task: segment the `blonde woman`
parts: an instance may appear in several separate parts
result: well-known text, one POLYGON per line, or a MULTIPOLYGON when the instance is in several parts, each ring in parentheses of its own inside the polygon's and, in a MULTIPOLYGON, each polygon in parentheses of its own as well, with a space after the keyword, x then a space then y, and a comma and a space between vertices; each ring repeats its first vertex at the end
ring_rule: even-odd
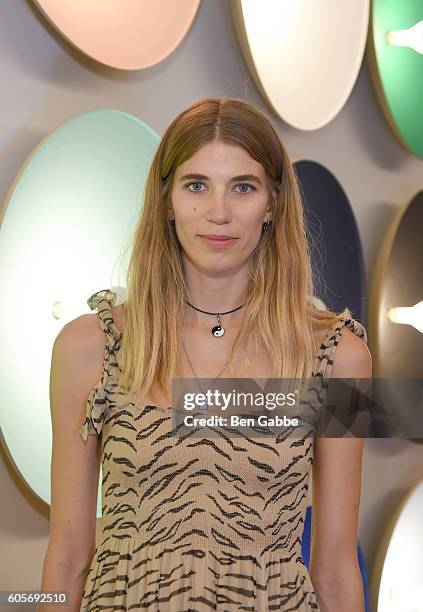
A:
POLYGON ((357 532, 363 440, 285 436, 280 438, 233 437, 228 433, 209 438, 196 435, 177 435, 173 411, 172 378, 241 378, 371 378, 371 357, 366 344, 366 331, 347 308, 340 314, 316 308, 311 299, 313 292, 307 237, 299 188, 290 159, 274 127, 263 111, 242 99, 208 97, 193 104, 174 119, 161 140, 146 181, 143 208, 135 231, 127 278, 127 299, 118 305, 115 292, 105 287, 87 300, 94 313, 83 315, 65 325, 54 343, 51 373, 51 406, 53 433, 51 533, 43 569, 42 590, 68 590, 71 599, 67 610, 155 610, 166 611, 211 610, 364 612, 362 582, 357 559, 357 532), (309 574, 300 553, 310 473, 313 477, 312 554, 309 574), (102 529, 95 541, 97 487, 100 461, 102 465, 102 529))

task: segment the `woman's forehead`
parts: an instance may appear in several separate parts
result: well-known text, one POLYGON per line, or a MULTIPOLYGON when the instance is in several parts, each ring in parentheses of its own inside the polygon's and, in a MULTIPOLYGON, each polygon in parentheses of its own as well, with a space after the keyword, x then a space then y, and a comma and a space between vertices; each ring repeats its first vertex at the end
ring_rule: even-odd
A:
POLYGON ((250 155, 243 147, 236 145, 231 145, 218 141, 214 141, 204 145, 189 158, 177 167, 175 174, 179 177, 188 173, 197 173, 196 174, 210 177, 210 173, 224 177, 239 175, 255 175, 263 180, 265 173, 263 166, 250 155))

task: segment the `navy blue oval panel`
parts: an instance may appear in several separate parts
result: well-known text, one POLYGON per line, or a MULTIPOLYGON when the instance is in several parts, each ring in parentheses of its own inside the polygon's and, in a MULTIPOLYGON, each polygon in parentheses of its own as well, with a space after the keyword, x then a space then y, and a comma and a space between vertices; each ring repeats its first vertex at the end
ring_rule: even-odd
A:
POLYGON ((340 184, 331 172, 321 164, 307 160, 295 162, 294 166, 302 191, 306 224, 310 240, 310 247, 315 285, 315 294, 329 309, 339 312, 347 305, 350 309, 353 316, 366 326, 367 304, 368 300, 362 248, 357 225, 350 203, 340 184))

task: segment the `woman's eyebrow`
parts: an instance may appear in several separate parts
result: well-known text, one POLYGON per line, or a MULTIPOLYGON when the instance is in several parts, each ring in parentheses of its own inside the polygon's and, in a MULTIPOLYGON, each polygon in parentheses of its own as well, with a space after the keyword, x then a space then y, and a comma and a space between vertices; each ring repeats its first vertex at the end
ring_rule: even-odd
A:
MULTIPOLYGON (((260 185, 262 185, 262 182, 260 178, 254 175, 250 174, 246 174, 240 175, 231 178, 231 182, 240 181, 250 181, 255 182, 260 185)), ((197 173, 191 173, 183 175, 179 178, 179 182, 187 180, 209 180, 208 176, 197 173)))

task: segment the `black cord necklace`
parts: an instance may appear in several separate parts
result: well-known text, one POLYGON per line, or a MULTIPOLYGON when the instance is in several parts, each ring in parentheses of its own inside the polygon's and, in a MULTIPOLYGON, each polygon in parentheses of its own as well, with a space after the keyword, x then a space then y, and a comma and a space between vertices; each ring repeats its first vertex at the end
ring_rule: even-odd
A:
POLYGON ((221 324, 221 315, 229 314, 238 310, 247 304, 245 303, 238 307, 232 310, 225 312, 220 312, 222 313, 216 312, 208 312, 197 308, 187 301, 185 302, 194 309, 205 314, 213 315, 217 315, 217 326, 214 326, 211 331, 212 335, 216 337, 220 337, 224 335, 225 330, 221 324))

